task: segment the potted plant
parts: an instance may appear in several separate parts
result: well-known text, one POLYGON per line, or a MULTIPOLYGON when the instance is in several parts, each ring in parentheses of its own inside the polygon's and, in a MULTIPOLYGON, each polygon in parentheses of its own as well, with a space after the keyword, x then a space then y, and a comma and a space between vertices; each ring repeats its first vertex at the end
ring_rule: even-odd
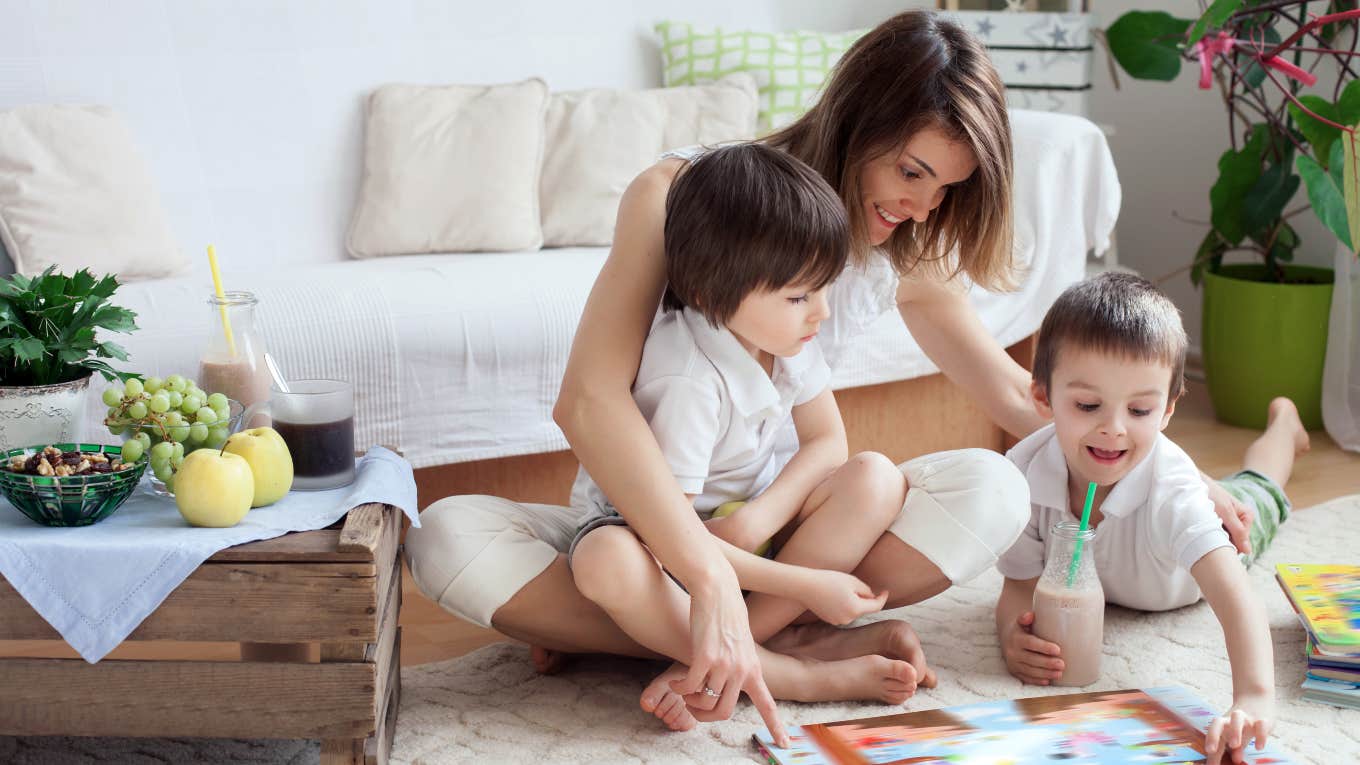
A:
POLYGON ((0 280, 0 444, 7 448, 72 441, 80 435, 91 374, 98 372, 108 380, 129 376, 114 369, 104 359, 127 360, 126 352, 115 343, 99 341, 98 329, 127 333, 136 329, 134 312, 108 303, 119 283, 113 275, 97 278, 84 268, 69 278, 50 268, 34 278, 17 274, 0 280))
POLYGON ((1290 220, 1310 209, 1351 254, 1360 244, 1360 199, 1356 193, 1356 132, 1360 117, 1360 61, 1354 61, 1358 12, 1355 1, 1313 2, 1323 15, 1312 14, 1304 0, 1215 0, 1198 19, 1180 19, 1163 12, 1132 11, 1119 17, 1104 33, 1111 55, 1124 71, 1138 79, 1171 81, 1187 62, 1200 71, 1199 88, 1217 86, 1226 107, 1231 145, 1218 160, 1218 177, 1210 190, 1211 224, 1190 265, 1191 280, 1204 288, 1202 348, 1209 391, 1219 420, 1232 424, 1263 429, 1269 399, 1282 394, 1294 400, 1307 427, 1321 428, 1321 390, 1333 280, 1332 270, 1291 264, 1300 239, 1290 220), (1306 188, 1308 204, 1286 209, 1301 184, 1306 188), (1224 262, 1242 253, 1251 254, 1249 262, 1224 262), (1319 87, 1318 74, 1327 77, 1327 87, 1319 87))

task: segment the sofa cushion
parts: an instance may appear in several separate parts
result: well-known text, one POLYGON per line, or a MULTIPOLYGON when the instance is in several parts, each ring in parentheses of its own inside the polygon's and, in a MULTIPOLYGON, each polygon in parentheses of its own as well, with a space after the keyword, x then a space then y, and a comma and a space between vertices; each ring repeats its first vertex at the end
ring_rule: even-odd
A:
POLYGON ((547 87, 541 79, 531 79, 516 83, 484 86, 456 85, 441 86, 387 85, 374 90, 368 101, 364 161, 359 196, 347 236, 347 251, 358 258, 438 252, 535 250, 542 245, 538 190, 542 160, 547 87))
POLYGON ((53 265, 67 273, 86 267, 100 273, 115 273, 124 281, 166 276, 182 271, 188 263, 176 244, 148 168, 123 120, 109 107, 93 105, 33 105, 0 112, 0 241, 18 273, 34 275, 53 265))
POLYGON ((655 162, 663 152, 678 147, 754 138, 756 118, 756 83, 748 74, 738 74, 711 85, 641 90, 595 89, 552 94, 546 120, 546 144, 540 192, 544 244, 548 246, 609 245, 612 241, 617 208, 624 189, 637 174, 655 162))
POLYGON ((760 93, 759 130, 768 132, 791 123, 814 102, 825 78, 838 59, 865 30, 836 33, 799 32, 773 33, 698 26, 682 22, 664 21, 654 26, 660 39, 664 83, 668 86, 709 83, 736 72, 747 72, 755 78, 760 93))

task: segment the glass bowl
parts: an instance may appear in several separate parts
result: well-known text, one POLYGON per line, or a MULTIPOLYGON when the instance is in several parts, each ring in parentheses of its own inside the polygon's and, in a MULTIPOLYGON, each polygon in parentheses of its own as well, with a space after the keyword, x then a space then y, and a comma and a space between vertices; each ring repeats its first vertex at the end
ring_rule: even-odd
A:
MULTIPOLYGON (((225 419, 205 424, 209 431, 209 439, 201 441, 181 440, 185 454, 204 448, 220 449, 229 436, 239 431, 243 425, 246 408, 242 403, 234 399, 228 399, 229 416, 225 419)), ((164 440, 175 441, 172 431, 158 423, 140 423, 129 426, 123 431, 125 435, 124 442, 133 439, 139 431, 146 433, 149 439, 149 444, 143 461, 149 463, 150 447, 164 440)), ((152 473, 147 491, 159 496, 173 497, 173 487, 152 473)))
MULTIPOLYGON (((146 469, 147 461, 144 457, 127 468, 116 472, 75 476, 42 476, 16 473, 0 466, 0 491, 13 506, 36 523, 58 527, 91 525, 109 516, 129 498, 146 469)), ((49 445, 64 451, 100 452, 112 456, 121 456, 121 447, 115 445, 80 443, 54 443, 14 449, 3 452, 4 464, 16 456, 30 456, 49 445)))

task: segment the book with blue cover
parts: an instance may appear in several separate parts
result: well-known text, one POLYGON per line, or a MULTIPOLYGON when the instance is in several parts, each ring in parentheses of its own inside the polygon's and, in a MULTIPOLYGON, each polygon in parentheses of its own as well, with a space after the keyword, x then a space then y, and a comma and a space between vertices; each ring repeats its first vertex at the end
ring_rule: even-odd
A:
MULTIPOLYGON (((1178 686, 1146 689, 1103 691, 981 702, 960 706, 790 728, 792 747, 778 750, 767 732, 756 733, 755 741, 772 765, 886 765, 893 762, 920 765, 955 765, 973 762, 1004 762, 1016 765, 1050 765, 1055 762, 1107 765, 1132 762, 1167 765, 1205 761, 1205 730, 1218 714, 1192 692, 1178 686)), ((1245 762, 1255 765, 1292 765, 1293 761, 1270 742, 1264 751, 1247 748, 1245 762)))

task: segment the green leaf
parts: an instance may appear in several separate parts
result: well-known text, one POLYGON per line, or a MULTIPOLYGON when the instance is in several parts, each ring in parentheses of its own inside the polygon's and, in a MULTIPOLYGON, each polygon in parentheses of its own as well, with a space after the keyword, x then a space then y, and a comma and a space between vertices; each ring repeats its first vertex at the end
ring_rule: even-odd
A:
POLYGON ((133 311, 117 306, 107 305, 98 309, 90 320, 92 325, 118 332, 127 333, 136 329, 135 319, 136 315, 133 311))
POLYGON ((96 359, 87 359, 76 365, 97 372, 107 381, 112 381, 116 379, 123 382, 132 377, 136 377, 136 373, 128 373, 120 372, 107 363, 96 359))
POLYGON ((99 355, 104 357, 113 358, 122 361, 127 361, 129 357, 127 353, 123 347, 113 342, 103 342, 98 345, 99 355))
POLYGON ((69 292, 73 297, 82 298, 89 294, 90 290, 97 283, 95 278, 88 269, 80 269, 72 278, 69 292))
POLYGON ((1343 140, 1333 143, 1331 156, 1332 168, 1330 172, 1308 155, 1299 155, 1296 160, 1296 166, 1303 179, 1314 212, 1322 223, 1346 245, 1353 247, 1346 215, 1346 205, 1343 191, 1344 157, 1343 140))
POLYGON ((1192 46, 1201 39, 1208 30, 1220 28, 1229 17, 1241 7, 1243 0, 1217 0, 1204 12, 1192 28, 1186 41, 1188 46, 1192 46))
POLYGON ((1111 53, 1122 68, 1134 78, 1165 81, 1174 80, 1181 70, 1181 57, 1178 45, 1192 21, 1176 18, 1164 12, 1132 11, 1121 16, 1105 33, 1111 53))
POLYGON ((1269 231, 1275 229, 1284 207, 1299 188, 1300 178, 1292 172, 1290 157, 1287 153, 1285 158, 1267 168, 1243 199, 1242 206, 1242 221, 1247 231, 1269 231))
POLYGON ((46 352, 46 345, 40 340, 31 336, 20 339, 16 339, 11 348, 16 358, 22 362, 34 362, 42 359, 46 352))
MULTIPOLYGON (((1314 157, 1325 163, 1330 154, 1331 143, 1342 133, 1339 129, 1323 122, 1310 115, 1294 103, 1288 103, 1288 109, 1299 130, 1313 148, 1314 157)), ((1299 97, 1299 102, 1320 117, 1335 122, 1339 119, 1339 107, 1316 95, 1304 95, 1299 97)))
POLYGON ((1346 218, 1348 223, 1349 243, 1353 252, 1357 250, 1356 244, 1360 242, 1360 190, 1357 186, 1360 181, 1360 175, 1357 171, 1357 136, 1353 133, 1344 134, 1339 142, 1342 144, 1344 157, 1343 164, 1343 195, 1346 218))
POLYGON ((1211 223, 1229 245, 1236 247, 1249 232, 1243 209, 1244 201, 1257 183, 1261 175, 1261 161, 1269 136, 1269 127, 1263 124, 1254 125, 1251 137, 1240 151, 1226 150, 1218 162, 1219 176, 1210 191, 1211 207, 1211 223))

